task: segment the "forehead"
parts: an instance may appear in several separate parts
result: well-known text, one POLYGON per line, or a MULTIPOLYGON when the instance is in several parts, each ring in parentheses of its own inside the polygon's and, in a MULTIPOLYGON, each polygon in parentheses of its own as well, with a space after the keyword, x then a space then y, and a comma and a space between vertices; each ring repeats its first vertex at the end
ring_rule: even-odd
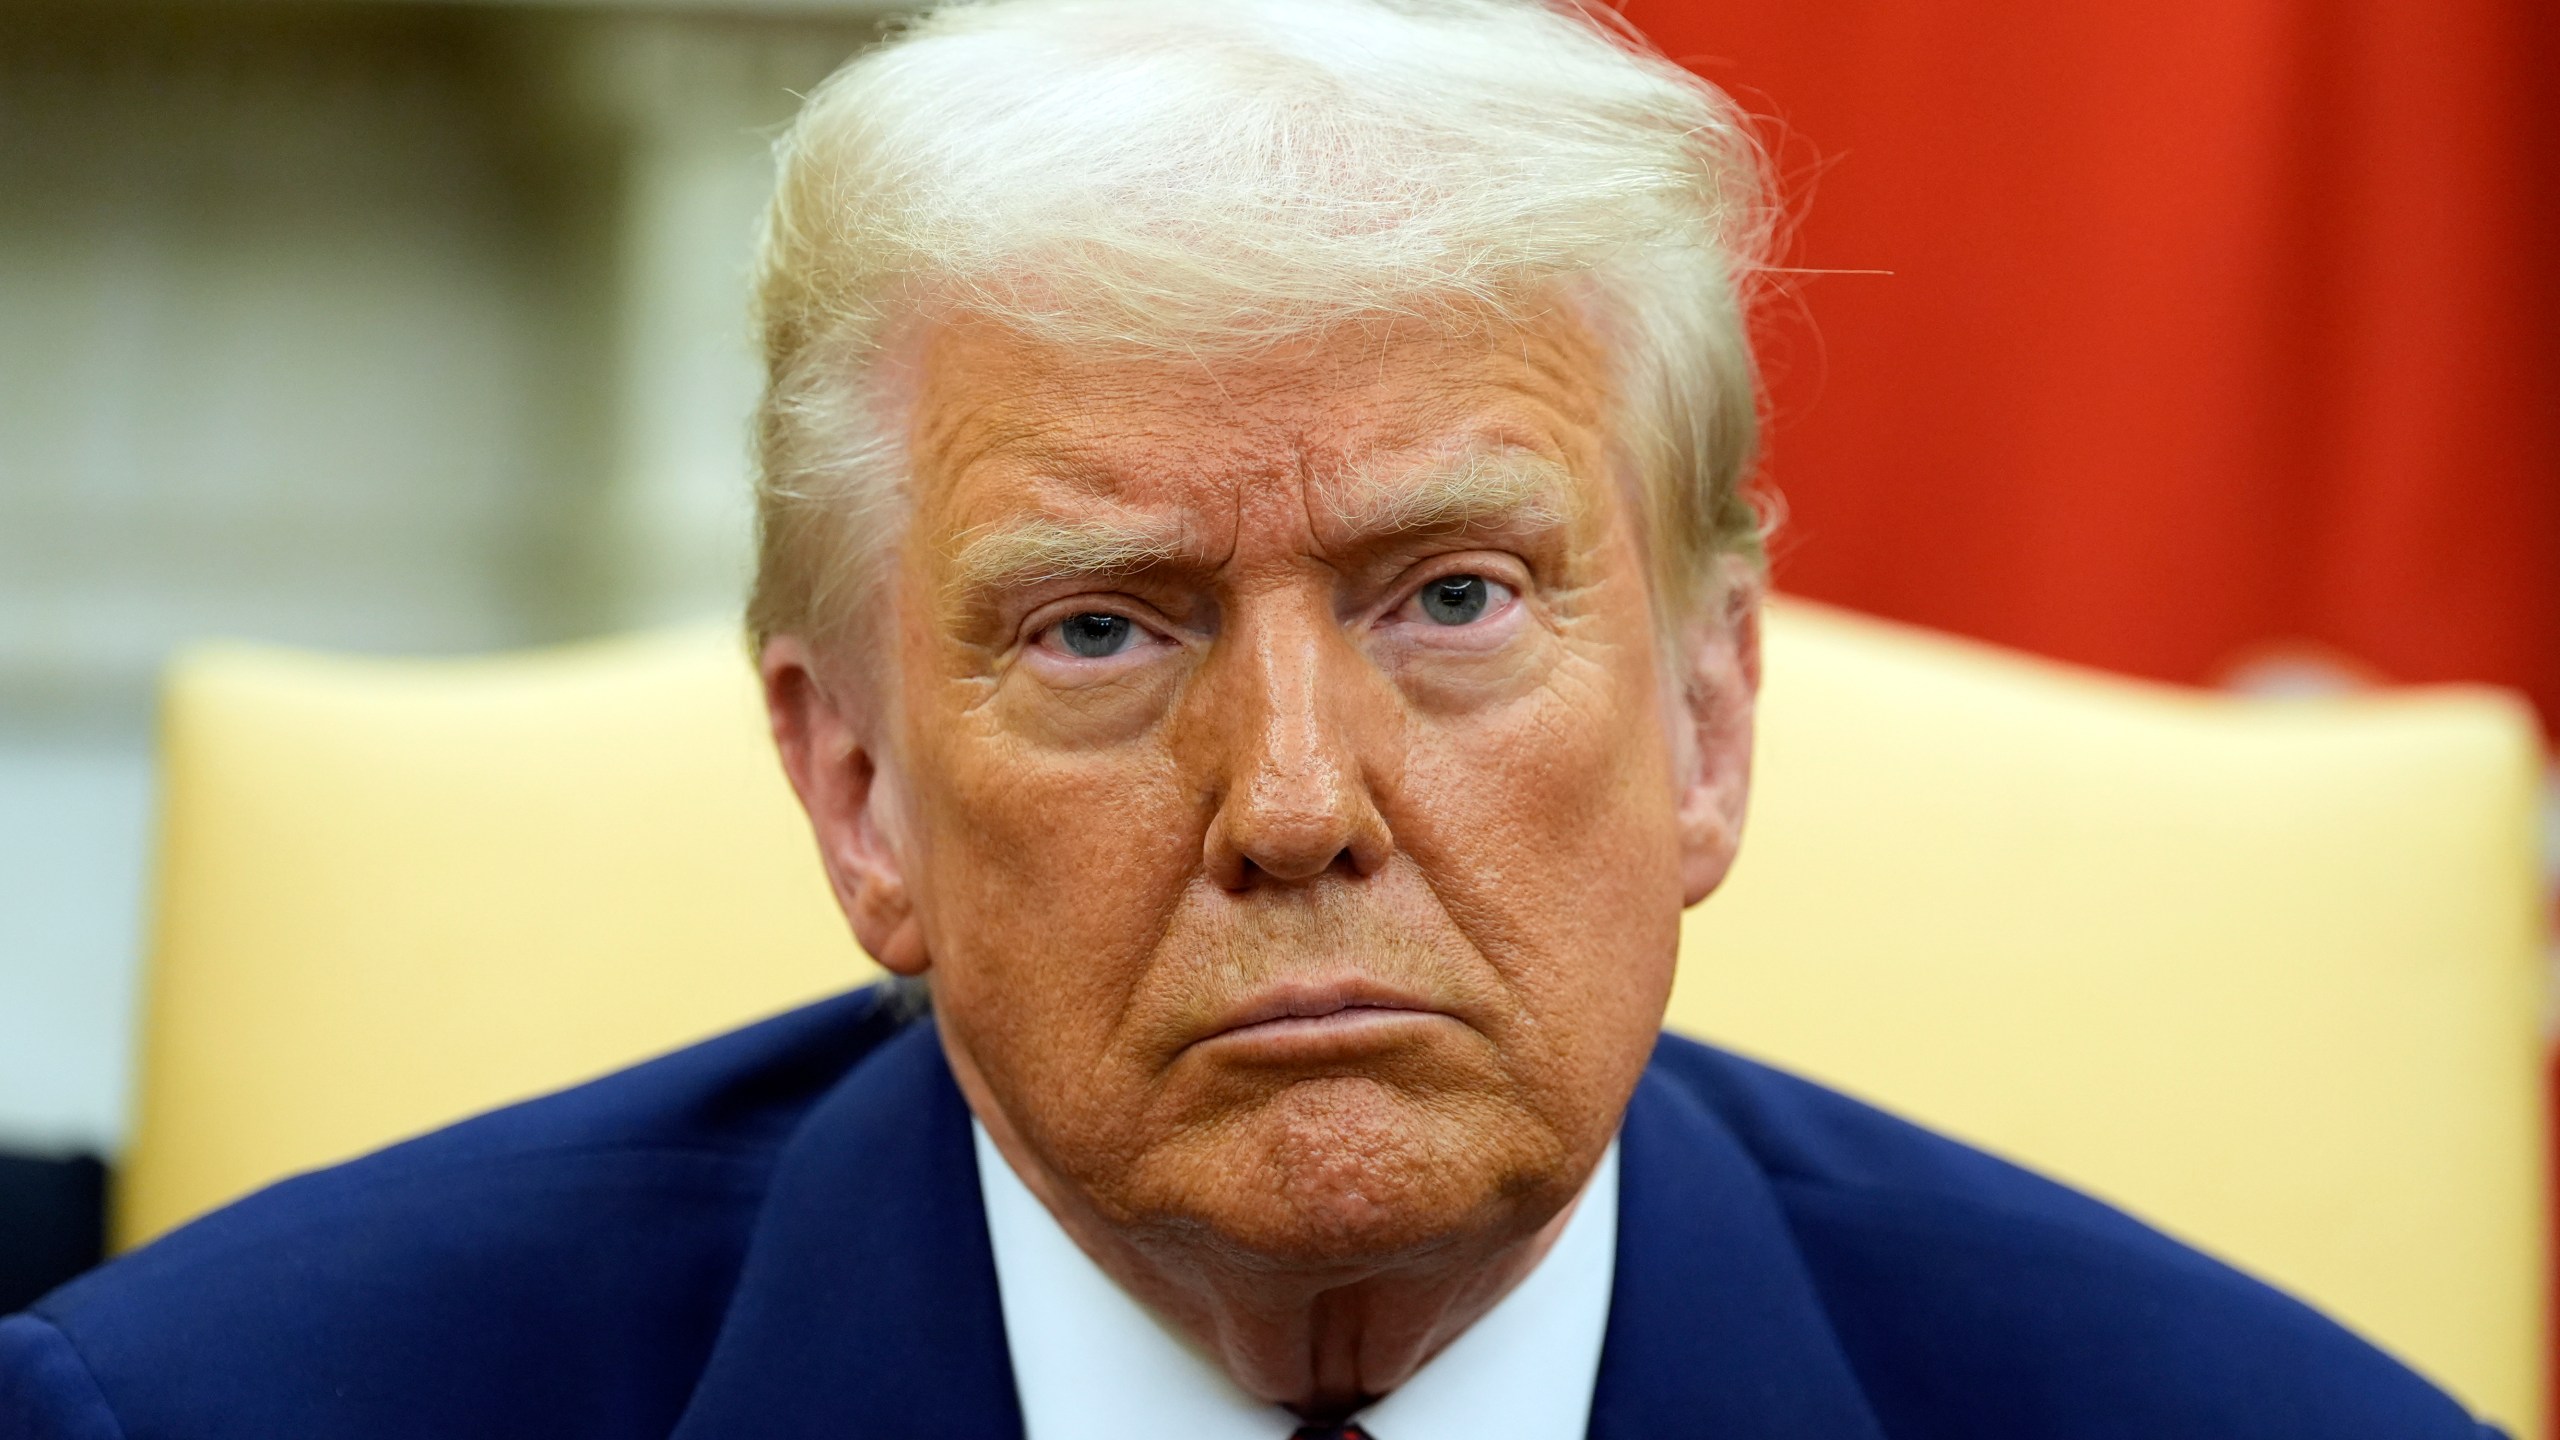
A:
POLYGON ((1308 489, 1391 479, 1395 471, 1471 450, 1516 449, 1539 453, 1578 475, 1596 476, 1606 467, 1608 396, 1604 358, 1584 327, 1560 309, 1523 321, 1486 321, 1454 329, 1401 320, 1351 324, 1247 356, 1080 352, 989 324, 962 321, 938 326, 921 344, 910 433, 918 521, 927 529, 961 530, 1050 505, 1102 501, 1149 509, 1302 504, 1308 489))

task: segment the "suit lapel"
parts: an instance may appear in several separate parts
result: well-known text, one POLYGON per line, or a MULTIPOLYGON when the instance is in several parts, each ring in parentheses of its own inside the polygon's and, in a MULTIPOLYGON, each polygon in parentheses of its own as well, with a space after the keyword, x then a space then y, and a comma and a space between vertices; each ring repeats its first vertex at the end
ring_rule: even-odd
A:
POLYGON ((1708 1108, 1656 1069, 1648 1069, 1631 1102, 1622 1132, 1618 1260, 1589 1433, 1593 1440, 1650 1440, 1689 1435, 1725 1440, 1882 1440, 1882 1432, 1840 1350, 1766 1177, 1734 1136, 1708 1108))
POLYGON ((726 1317, 675 1440, 993 1440, 1023 1435, 965 1104, 948 1072, 931 1023, 918 1023, 897 1034, 857 1066, 808 1116, 782 1153, 726 1317))

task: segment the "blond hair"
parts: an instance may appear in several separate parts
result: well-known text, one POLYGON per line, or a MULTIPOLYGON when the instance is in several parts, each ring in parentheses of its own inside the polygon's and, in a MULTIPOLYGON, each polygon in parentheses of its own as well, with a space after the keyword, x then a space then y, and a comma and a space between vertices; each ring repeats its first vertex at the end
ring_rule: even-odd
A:
POLYGON ((979 0, 934 8, 824 82, 779 145, 780 180, 760 248, 756 291, 769 380, 758 418, 760 563, 748 617, 754 633, 831 637, 868 606, 905 518, 902 423, 875 361, 900 318, 927 303, 990 318, 1062 344, 1181 354, 1236 353, 1360 318, 1508 315, 1573 296, 1609 340, 1620 402, 1617 433, 1640 490, 1657 585, 1680 612, 1708 593, 1721 555, 1759 556, 1760 522, 1745 488, 1757 438, 1757 388, 1745 318, 1769 223, 1758 153, 1738 112, 1720 92, 1643 47, 1609 11, 1541 0, 979 0))

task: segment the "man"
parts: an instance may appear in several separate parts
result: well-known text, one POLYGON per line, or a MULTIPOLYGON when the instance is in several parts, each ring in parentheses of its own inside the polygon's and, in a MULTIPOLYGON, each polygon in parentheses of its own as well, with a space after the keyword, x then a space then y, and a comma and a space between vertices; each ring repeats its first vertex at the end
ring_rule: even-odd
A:
POLYGON ((0 1435, 29 1436, 1290 1437, 2426 1437, 2482 1434, 2451 1400, 2311 1312, 2090 1202, 1809 1086, 1681 1040, 1658 1040, 1682 910, 1718 887, 1741 833, 1757 665, 1758 525, 1742 493, 1754 425, 1742 301, 1762 220, 1746 136, 1715 93, 1581 13, 1509 0, 1022 0, 942 10, 832 80, 787 139, 760 283, 772 382, 761 418, 763 555, 751 616, 776 739, 854 933, 900 980, 270 1191, 140 1252, 0 1327, 0 1435))

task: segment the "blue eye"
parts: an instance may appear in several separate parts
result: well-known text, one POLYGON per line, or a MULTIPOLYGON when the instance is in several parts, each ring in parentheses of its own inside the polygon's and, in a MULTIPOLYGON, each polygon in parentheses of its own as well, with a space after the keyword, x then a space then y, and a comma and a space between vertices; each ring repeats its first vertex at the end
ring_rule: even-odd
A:
POLYGON ((1491 590, 1484 577, 1473 575, 1453 575, 1431 582, 1418 593, 1417 600, 1424 615, 1437 624, 1449 626, 1467 625, 1482 617, 1491 604, 1491 590))
POLYGON ((1071 654, 1084 658, 1105 658, 1119 653, 1126 649, 1135 637, 1136 627, 1125 617, 1104 613, 1092 612, 1071 616, 1056 627, 1059 644, 1071 654))

